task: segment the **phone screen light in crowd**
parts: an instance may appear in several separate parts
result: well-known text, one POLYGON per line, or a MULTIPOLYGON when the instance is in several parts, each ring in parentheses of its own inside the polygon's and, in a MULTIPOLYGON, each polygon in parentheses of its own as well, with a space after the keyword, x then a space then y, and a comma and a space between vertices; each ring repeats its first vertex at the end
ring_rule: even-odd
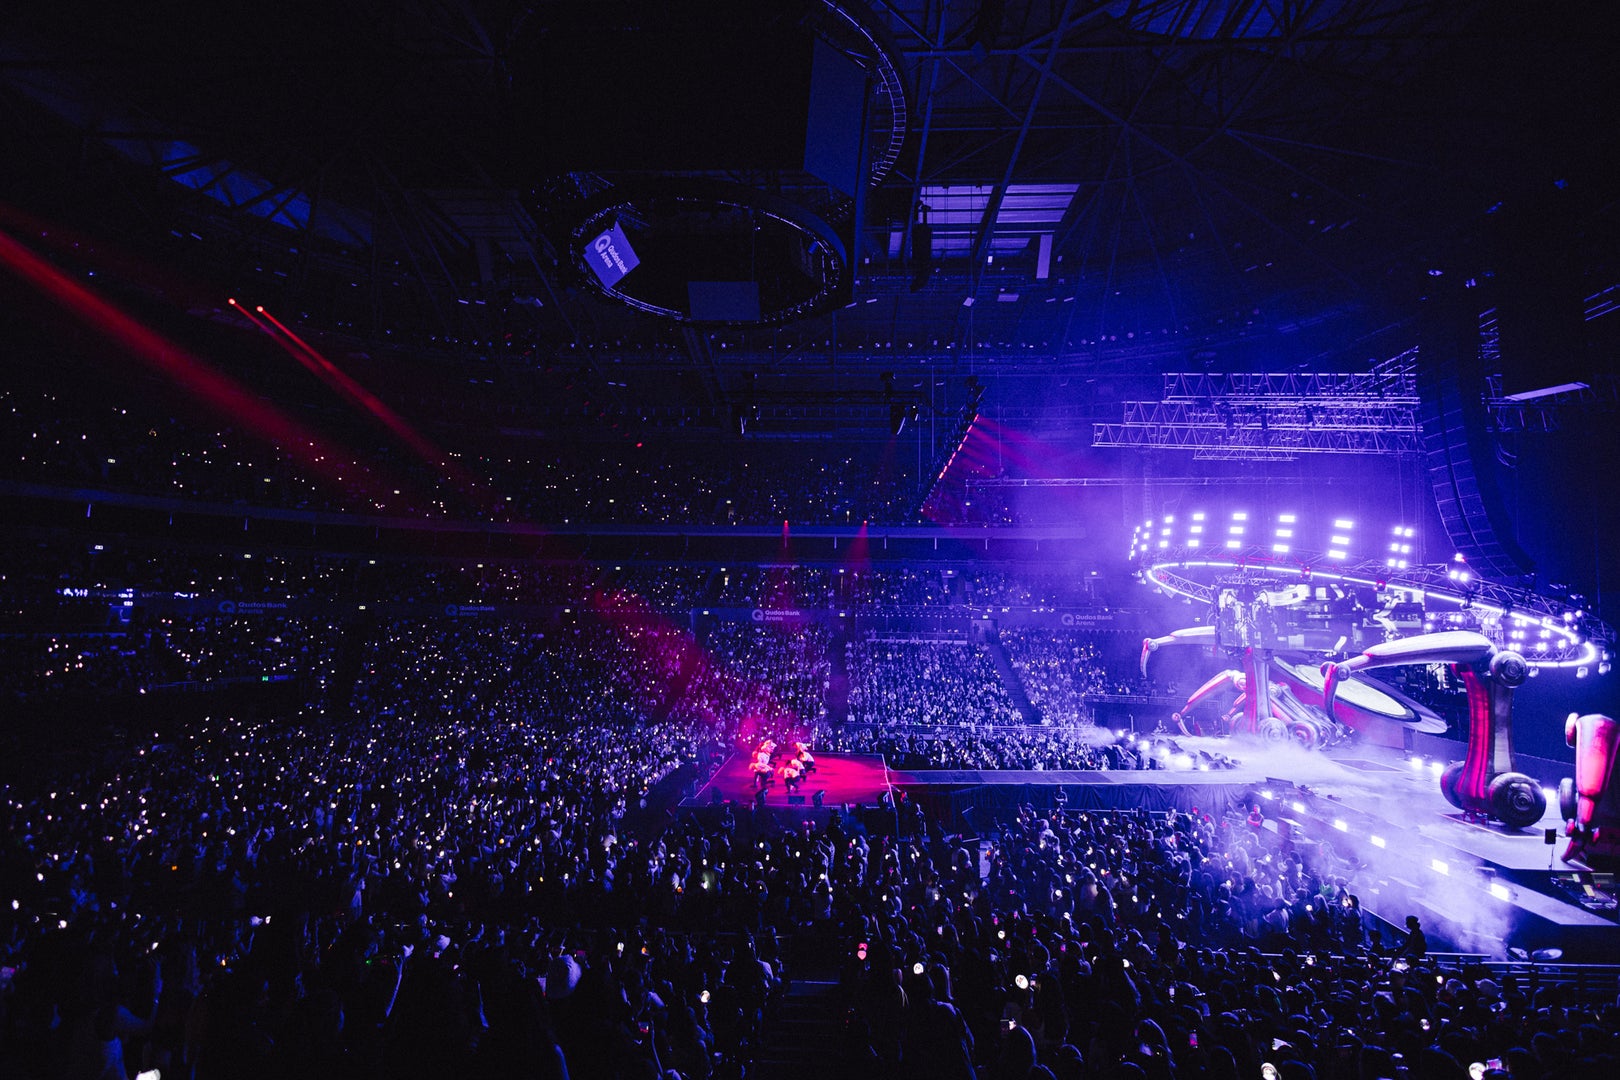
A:
POLYGON ((1267 1062, 1261 1064, 1261 1074, 1262 1080, 1279 1080, 1279 1074, 1277 1068, 1271 1063, 1267 1062))
POLYGON ((1471 1080, 1483 1080, 1486 1069, 1484 1062, 1475 1061, 1468 1065, 1468 1072, 1471 1080))
POLYGON ((863 942, 858 945, 856 952, 857 958, 862 961, 866 961, 868 954, 868 948, 867 943, 863 942))
POLYGON ((1015 984, 1019 990, 1024 990, 1028 989, 1029 985, 1028 977, 1024 974, 1020 973, 1015 978, 1015 984))
POLYGON ((161 1080, 161 1071, 156 1068, 148 1070, 140 1071, 136 1073, 136 1080, 161 1080))
POLYGON ((923 962, 919 961, 913 964, 913 975, 922 975, 925 970, 925 966, 923 962))

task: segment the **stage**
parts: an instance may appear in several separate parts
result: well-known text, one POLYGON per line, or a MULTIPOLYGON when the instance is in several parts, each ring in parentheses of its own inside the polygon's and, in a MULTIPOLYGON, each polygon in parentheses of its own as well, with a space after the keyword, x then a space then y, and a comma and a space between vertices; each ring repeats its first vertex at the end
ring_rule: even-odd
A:
MULTIPOLYGON (((1401 751, 1364 745, 1319 753, 1279 744, 1208 739, 1182 739, 1187 750, 1216 749, 1240 762, 1233 770, 1039 771, 890 770, 881 756, 823 753, 792 804, 780 779, 768 791, 763 803, 774 819, 789 814, 818 821, 845 805, 864 808, 873 828, 884 828, 888 812, 876 810, 885 791, 920 804, 945 821, 947 829, 982 836, 995 820, 1027 804, 1040 810, 1220 813, 1259 804, 1269 830, 1295 845, 1325 844, 1356 868, 1351 876, 1365 910, 1395 926, 1417 913, 1432 932, 1465 950, 1502 958, 1511 944, 1528 949, 1559 947, 1570 957, 1620 963, 1620 928, 1604 891, 1606 878, 1557 859, 1565 844, 1554 796, 1538 825, 1518 831, 1468 819, 1445 801, 1437 786, 1442 757, 1414 758, 1401 751), (813 807, 818 792, 825 808, 813 807)), ((681 805, 689 810, 729 802, 741 810, 754 805, 755 787, 748 754, 735 754, 681 805)))
MULTIPOLYGON (((816 755, 816 769, 807 775, 797 791, 804 805, 811 805, 816 794, 821 793, 826 806, 876 804, 891 785, 890 774, 881 755, 826 753, 816 755)), ((751 807, 756 797, 754 773, 750 769, 751 755, 739 752, 733 754, 693 795, 682 802, 682 807, 691 808, 727 802, 751 807)), ((766 792, 765 805, 772 808, 792 806, 784 781, 778 776, 766 792)))
MULTIPOLYGON (((1075 809, 1131 809, 1217 812, 1242 805, 1245 794, 1254 792, 1267 778, 1253 769, 1215 771, 1117 770, 1020 771, 890 770, 881 755, 817 753, 817 767, 798 788, 803 805, 813 805, 818 792, 826 806, 875 805, 886 791, 903 792, 951 816, 950 803, 960 801, 963 793, 984 792, 980 805, 988 810, 991 792, 1004 793, 1010 804, 1028 802, 1047 807, 1058 797, 1075 809)), ((749 753, 735 753, 681 805, 687 809, 727 802, 747 806, 755 802, 756 790, 749 753)), ((763 805, 772 808, 794 806, 779 775, 768 789, 763 805)), ((1221 741, 1192 739, 1184 742, 1215 745, 1221 741)))

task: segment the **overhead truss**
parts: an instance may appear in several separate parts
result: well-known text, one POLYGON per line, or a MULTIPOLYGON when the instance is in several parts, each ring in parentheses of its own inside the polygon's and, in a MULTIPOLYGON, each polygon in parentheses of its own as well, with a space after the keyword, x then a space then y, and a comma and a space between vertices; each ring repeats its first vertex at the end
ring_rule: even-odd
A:
POLYGON ((1099 446, 1191 450, 1203 458, 1272 460, 1306 453, 1413 455, 1421 451, 1421 433, 1417 417, 1418 397, 1412 350, 1362 373, 1171 373, 1164 376, 1160 401, 1124 401, 1120 421, 1094 424, 1093 444, 1099 446))
POLYGON ((1244 459, 1267 459, 1301 453, 1415 455, 1422 449, 1415 425, 1404 431, 1323 428, 1319 427, 1263 430, 1257 425, 1226 427, 1217 425, 1144 422, 1136 423, 1101 423, 1094 425, 1093 446, 1212 452, 1208 455, 1244 459))

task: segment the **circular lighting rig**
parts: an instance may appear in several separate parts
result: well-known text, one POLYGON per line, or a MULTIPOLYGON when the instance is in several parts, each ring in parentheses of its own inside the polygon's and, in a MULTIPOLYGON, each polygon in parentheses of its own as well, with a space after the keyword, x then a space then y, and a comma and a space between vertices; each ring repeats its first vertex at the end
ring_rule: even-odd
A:
POLYGON ((1207 605, 1216 602, 1217 580, 1229 581, 1235 574, 1289 587, 1331 585, 1374 590, 1379 608, 1365 613, 1384 628, 1387 641, 1437 631, 1468 629, 1484 634, 1499 648, 1519 653, 1532 669, 1574 669, 1578 675, 1607 674, 1612 658, 1613 630, 1570 602, 1482 580, 1459 559, 1451 563, 1412 565, 1394 570, 1383 560, 1348 561, 1325 552, 1292 551, 1283 556, 1257 544, 1213 553, 1198 546, 1153 547, 1134 542, 1131 558, 1142 581, 1168 594, 1207 605))

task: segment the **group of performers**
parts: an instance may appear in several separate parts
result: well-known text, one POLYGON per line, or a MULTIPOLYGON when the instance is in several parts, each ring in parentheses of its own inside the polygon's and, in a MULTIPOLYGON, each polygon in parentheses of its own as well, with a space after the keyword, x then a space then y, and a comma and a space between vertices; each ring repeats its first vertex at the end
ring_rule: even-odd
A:
POLYGON ((780 774, 787 794, 795 794, 806 775, 816 770, 816 764, 807 742, 796 741, 779 748, 775 740, 768 738, 758 744, 752 755, 750 769, 754 775, 756 795, 762 797, 780 774))

